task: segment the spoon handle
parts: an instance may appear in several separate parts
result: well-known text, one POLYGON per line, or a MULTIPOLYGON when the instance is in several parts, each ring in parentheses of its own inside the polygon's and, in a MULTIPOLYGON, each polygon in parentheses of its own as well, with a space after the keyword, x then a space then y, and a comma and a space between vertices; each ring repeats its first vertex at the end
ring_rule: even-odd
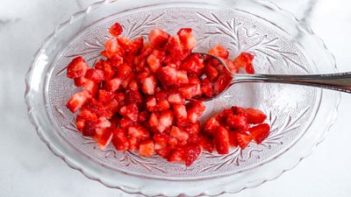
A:
POLYGON ((310 86, 335 90, 348 93, 351 93, 351 72, 344 73, 327 74, 309 75, 285 75, 263 74, 256 74, 252 75, 244 74, 234 74, 232 83, 252 82, 260 82, 277 83, 292 84, 310 86))

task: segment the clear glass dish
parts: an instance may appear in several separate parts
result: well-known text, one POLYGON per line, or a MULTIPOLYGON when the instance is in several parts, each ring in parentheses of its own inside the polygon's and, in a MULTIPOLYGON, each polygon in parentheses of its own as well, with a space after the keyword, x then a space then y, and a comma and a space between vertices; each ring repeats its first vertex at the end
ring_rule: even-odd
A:
POLYGON ((310 153, 322 140, 326 132, 332 125, 336 117, 340 94, 336 92, 301 86, 270 84, 238 84, 229 90, 219 98, 207 103, 206 116, 227 106, 236 105, 257 107, 263 109, 269 116, 268 121, 272 127, 271 135, 260 145, 252 143, 243 151, 234 148, 228 156, 205 153, 191 166, 187 168, 183 165, 168 163, 159 157, 143 158, 129 152, 125 153, 116 152, 112 146, 103 151, 99 150, 91 140, 84 138, 76 132, 73 122, 74 116, 65 108, 65 104, 70 95, 77 91, 72 82, 65 77, 65 67, 73 56, 82 55, 91 62, 98 56, 108 35, 106 30, 114 21, 119 21, 125 28, 124 35, 130 37, 145 35, 151 28, 160 27, 174 34, 181 27, 192 27, 199 42, 196 51, 204 51, 218 43, 224 44, 234 56, 241 51, 250 51, 256 55, 255 63, 258 73, 279 73, 283 74, 320 73, 336 72, 335 60, 322 43, 306 26, 302 25, 291 15, 269 2, 249 0, 214 0, 210 1, 198 0, 183 1, 179 0, 142 0, 138 1, 121 0, 117 1, 103 1, 89 6, 86 10, 76 13, 67 21, 58 26, 45 42, 39 51, 26 77, 26 99, 29 116, 40 137, 55 155, 59 156, 72 168, 80 171, 89 178, 100 182, 108 187, 117 188, 129 193, 151 196, 159 195, 176 196, 183 194, 188 196, 207 195, 216 195, 224 193, 235 193, 247 188, 254 187, 273 179, 293 167, 310 153))

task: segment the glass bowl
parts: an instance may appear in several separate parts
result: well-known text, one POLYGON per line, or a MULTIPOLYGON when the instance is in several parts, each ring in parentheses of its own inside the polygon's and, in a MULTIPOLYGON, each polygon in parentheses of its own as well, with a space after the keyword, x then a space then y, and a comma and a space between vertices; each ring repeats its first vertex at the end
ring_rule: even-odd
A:
POLYGON ((124 35, 130 37, 145 36, 149 30, 158 27, 175 34, 180 27, 192 27, 198 40, 197 51, 205 51, 216 44, 221 43, 230 50, 232 58, 243 50, 256 54, 255 64, 258 73, 304 74, 336 72, 335 60, 322 43, 308 28, 286 12, 269 2, 249 0, 192 0, 188 1, 176 0, 141 0, 137 1, 121 0, 99 2, 90 6, 85 10, 77 13, 56 28, 38 52, 26 78, 26 99, 29 116, 40 137, 55 155, 59 156, 72 168, 80 171, 89 178, 98 181, 111 188, 117 188, 129 193, 150 196, 164 195, 169 196, 188 195, 186 196, 213 195, 237 192, 247 188, 254 187, 273 179, 291 168, 308 155, 323 138, 326 131, 331 127, 336 117, 340 94, 336 92, 300 86, 272 84, 238 84, 227 91, 217 99, 208 102, 205 117, 225 107, 235 105, 257 107, 264 110, 268 115, 268 122, 273 127, 270 135, 260 146, 252 142, 246 150, 234 149, 227 155, 204 153, 190 168, 180 164, 171 164, 158 157, 144 158, 130 152, 116 152, 112 146, 103 151, 99 150, 91 139, 82 137, 76 130, 73 121, 75 116, 66 109, 65 104, 69 97, 78 90, 65 75, 65 66, 75 55, 82 55, 91 63, 98 57, 104 42, 108 37, 107 28, 117 20, 125 27, 124 35))

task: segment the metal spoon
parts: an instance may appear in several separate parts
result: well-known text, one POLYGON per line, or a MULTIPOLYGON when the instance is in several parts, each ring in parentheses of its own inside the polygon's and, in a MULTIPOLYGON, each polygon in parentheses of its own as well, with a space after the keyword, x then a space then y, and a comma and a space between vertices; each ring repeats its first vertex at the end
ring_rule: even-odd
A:
POLYGON ((261 82, 276 83, 291 84, 309 86, 334 90, 349 93, 351 93, 351 72, 339 73, 324 74, 302 75, 291 75, 269 74, 233 74, 229 71, 228 67, 224 61, 220 58, 206 53, 192 53, 197 54, 205 58, 213 58, 223 65, 230 74, 232 78, 226 85, 222 92, 218 92, 210 98, 202 98, 205 100, 210 100, 216 97, 222 93, 227 89, 233 85, 239 83, 254 83, 261 82))

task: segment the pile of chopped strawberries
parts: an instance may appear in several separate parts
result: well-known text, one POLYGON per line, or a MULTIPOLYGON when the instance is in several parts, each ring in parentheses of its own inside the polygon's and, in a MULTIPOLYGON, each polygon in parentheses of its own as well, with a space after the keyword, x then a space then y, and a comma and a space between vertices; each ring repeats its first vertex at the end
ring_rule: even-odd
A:
MULTIPOLYGON (((231 74, 217 60, 191 53, 196 44, 196 40, 190 28, 179 29, 177 35, 172 36, 160 29, 154 29, 149 33, 147 43, 142 36, 131 40, 122 36, 123 29, 119 23, 115 23, 109 30, 112 37, 105 44, 105 50, 101 53, 104 57, 99 59, 91 68, 82 57, 75 57, 67 68, 67 77, 73 79, 76 86, 81 88, 81 91, 73 95, 67 103, 68 109, 74 113, 77 112, 76 127, 85 136, 92 137, 101 149, 105 149, 111 142, 118 151, 132 151, 137 152, 142 156, 149 157, 157 154, 171 162, 181 162, 189 166, 198 158, 202 151, 216 151, 220 154, 228 154, 230 147, 239 146, 244 149, 253 139, 256 143, 261 143, 269 134, 270 126, 264 123, 266 115, 258 109, 234 107, 225 110, 208 119, 202 126, 199 120, 206 108, 200 98, 210 98, 222 92, 232 80, 231 74)), ((208 51, 210 54, 220 57, 227 63, 229 69, 235 73, 241 71, 249 73, 255 73, 252 63, 253 57, 250 53, 242 53, 232 61, 228 59, 229 53, 226 49, 219 45, 208 51)))

